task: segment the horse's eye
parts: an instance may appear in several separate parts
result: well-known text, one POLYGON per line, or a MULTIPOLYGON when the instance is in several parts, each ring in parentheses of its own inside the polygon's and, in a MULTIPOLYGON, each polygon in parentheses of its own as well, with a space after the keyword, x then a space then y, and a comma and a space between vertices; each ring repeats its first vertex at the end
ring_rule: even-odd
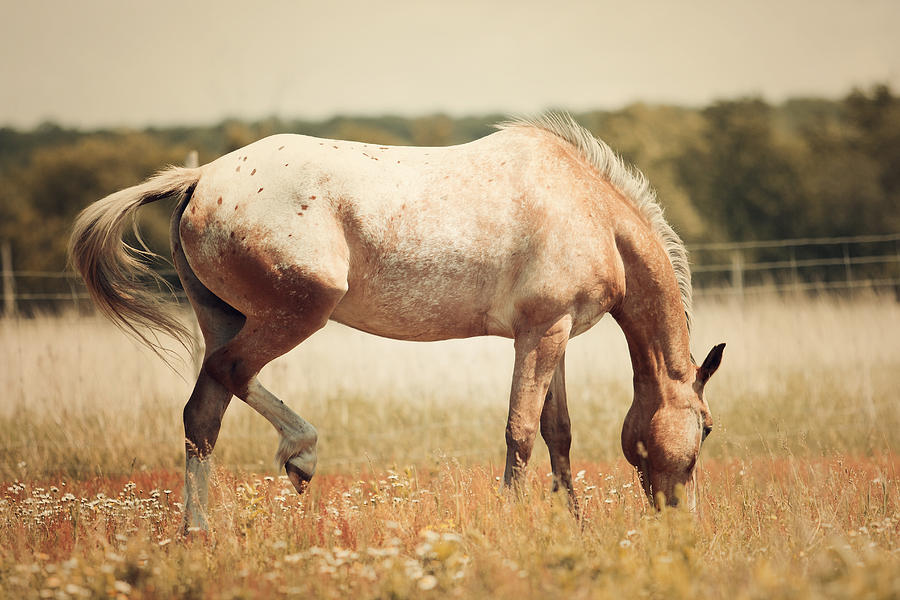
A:
POLYGON ((706 441, 705 440, 709 435, 712 431, 712 426, 708 425, 704 425, 703 428, 702 437, 702 441, 706 441))

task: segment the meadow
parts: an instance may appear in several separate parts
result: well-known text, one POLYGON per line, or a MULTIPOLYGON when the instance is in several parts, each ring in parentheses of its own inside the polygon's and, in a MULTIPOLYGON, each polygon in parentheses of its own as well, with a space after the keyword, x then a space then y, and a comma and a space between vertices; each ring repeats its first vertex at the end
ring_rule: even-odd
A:
POLYGON ((570 343, 566 358, 573 436, 572 459, 583 518, 572 517, 563 498, 550 492, 549 460, 539 441, 521 498, 498 488, 505 455, 504 432, 512 357, 511 341, 491 338, 424 344, 393 342, 332 325, 263 370, 261 381, 319 429, 319 468, 308 493, 300 498, 272 463, 278 437, 268 424, 236 399, 229 408, 214 456, 216 468, 211 497, 211 535, 179 539, 183 456, 181 409, 190 391, 194 366, 184 351, 174 370, 100 318, 73 315, 0 321, 0 596, 14 598, 234 598, 295 596, 331 598, 459 598, 727 597, 731 598, 900 597, 900 306, 892 296, 860 295, 852 299, 763 297, 742 302, 698 300, 692 347, 702 357, 715 342, 727 341, 724 363, 706 389, 716 426, 701 455, 699 511, 651 511, 619 446, 619 430, 631 399, 631 369, 623 337, 611 318, 570 343))

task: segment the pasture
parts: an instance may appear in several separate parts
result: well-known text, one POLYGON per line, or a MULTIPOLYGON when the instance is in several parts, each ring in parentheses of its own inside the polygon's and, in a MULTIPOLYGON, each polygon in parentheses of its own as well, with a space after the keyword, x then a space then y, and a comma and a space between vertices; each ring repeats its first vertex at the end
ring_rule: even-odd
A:
POLYGON ((716 426, 701 455, 699 512, 650 511, 633 471, 622 457, 618 433, 631 400, 631 368, 623 336, 610 317, 568 345, 567 374, 573 429, 572 459, 583 520, 572 518, 561 495, 551 494, 546 447, 537 442, 523 499, 499 491, 505 456, 504 430, 512 359, 512 341, 492 338, 423 344, 392 342, 332 324, 264 370, 260 380, 319 429, 319 467, 308 493, 299 498, 271 462, 279 439, 269 424, 235 399, 227 413, 216 450, 209 537, 182 542, 177 536, 182 506, 183 436, 180 413, 191 388, 193 367, 182 351, 176 372, 100 318, 65 316, 0 322, 0 597, 162 597, 464 598, 715 597, 898 597, 900 588, 900 303, 874 295, 845 300, 818 298, 757 299, 739 303, 698 300, 692 346, 698 355, 722 340, 728 343, 723 364, 707 391, 716 426))

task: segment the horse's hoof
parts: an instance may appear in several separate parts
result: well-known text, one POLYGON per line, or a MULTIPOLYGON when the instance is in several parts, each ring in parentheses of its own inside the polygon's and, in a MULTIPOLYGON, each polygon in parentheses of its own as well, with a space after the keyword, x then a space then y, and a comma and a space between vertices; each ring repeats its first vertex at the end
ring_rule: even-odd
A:
POLYGON ((293 462, 296 459, 290 459, 285 465, 285 469, 288 477, 299 494, 303 494, 309 484, 314 472, 314 467, 310 470, 302 468, 293 462))

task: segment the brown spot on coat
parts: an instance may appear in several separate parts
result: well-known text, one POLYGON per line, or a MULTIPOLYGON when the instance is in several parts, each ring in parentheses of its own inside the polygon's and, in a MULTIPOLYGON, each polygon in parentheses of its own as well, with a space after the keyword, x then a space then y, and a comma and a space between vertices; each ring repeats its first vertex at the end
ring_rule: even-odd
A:
POLYGON ((220 205, 222 204, 223 200, 222 196, 220 196, 219 198, 218 196, 217 204, 220 205))
POLYGON ((312 195, 310 196, 309 197, 310 200, 315 200, 316 198, 316 196, 314 195, 312 195))
POLYGON ((306 204, 302 204, 301 206, 301 210, 305 210, 304 211, 308 209, 308 205, 306 204))
POLYGON ((285 146, 283 145, 278 148, 279 151, 284 149, 285 146))
POLYGON ((250 174, 251 176, 255 175, 256 171, 256 169, 253 169, 250 174))
POLYGON ((242 166, 238 165, 235 170, 237 172, 239 172, 241 167, 242 166))
POLYGON ((264 188, 262 187, 260 187, 257 193, 258 193, 262 192, 264 188))

